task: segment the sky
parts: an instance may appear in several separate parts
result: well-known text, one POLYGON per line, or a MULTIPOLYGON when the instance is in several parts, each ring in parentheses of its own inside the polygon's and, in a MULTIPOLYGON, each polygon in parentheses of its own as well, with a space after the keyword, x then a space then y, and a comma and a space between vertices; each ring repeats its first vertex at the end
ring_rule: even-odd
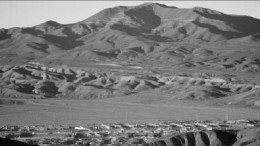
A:
POLYGON ((74 23, 85 19, 106 8, 118 6, 134 6, 139 5, 146 2, 154 2, 164 4, 170 6, 175 6, 179 8, 191 8, 196 6, 208 8, 215 10, 220 11, 227 14, 246 15, 254 17, 260 19, 260 1, 0 1, 0 28, 23 27, 31 27, 50 20, 53 20, 59 23, 64 24, 74 23))

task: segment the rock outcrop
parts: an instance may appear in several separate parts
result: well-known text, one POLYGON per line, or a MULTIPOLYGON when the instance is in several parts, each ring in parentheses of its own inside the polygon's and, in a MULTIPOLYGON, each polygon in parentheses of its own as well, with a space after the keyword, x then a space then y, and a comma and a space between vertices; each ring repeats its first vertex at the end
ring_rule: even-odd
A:
POLYGON ((162 140, 158 140, 144 146, 186 146, 190 145, 199 146, 256 146, 260 144, 259 137, 260 139, 260 131, 259 127, 254 129, 247 129, 239 131, 235 131, 235 130, 231 131, 221 130, 203 131, 199 132, 187 133, 170 137, 162 140))

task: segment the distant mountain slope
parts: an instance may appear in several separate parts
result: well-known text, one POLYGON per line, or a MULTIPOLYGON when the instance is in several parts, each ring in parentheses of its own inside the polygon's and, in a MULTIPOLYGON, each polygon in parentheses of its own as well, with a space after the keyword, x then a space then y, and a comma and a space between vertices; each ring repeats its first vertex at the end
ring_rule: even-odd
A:
POLYGON ((184 9, 175 7, 171 7, 156 3, 147 3, 133 7, 120 6, 112 8, 105 9, 94 15, 82 21, 71 24, 60 24, 54 21, 48 21, 33 27, 21 28, 1 29, 0 34, 0 56, 4 55, 6 59, 0 59, 6 62, 14 61, 13 57, 19 57, 19 59, 26 61, 41 57, 42 58, 56 54, 55 58, 69 57, 73 58, 78 57, 86 58, 92 53, 96 54, 98 59, 105 60, 125 60, 130 58, 137 59, 152 52, 162 51, 172 45, 181 42, 187 42, 192 44, 196 44, 214 42, 220 42, 225 43, 226 41, 237 42, 259 42, 260 24, 260 20, 246 16, 239 16, 229 15, 216 11, 199 7, 188 9, 184 9), (141 52, 132 50, 138 47, 141 52), (7 53, 11 57, 6 57, 7 53))

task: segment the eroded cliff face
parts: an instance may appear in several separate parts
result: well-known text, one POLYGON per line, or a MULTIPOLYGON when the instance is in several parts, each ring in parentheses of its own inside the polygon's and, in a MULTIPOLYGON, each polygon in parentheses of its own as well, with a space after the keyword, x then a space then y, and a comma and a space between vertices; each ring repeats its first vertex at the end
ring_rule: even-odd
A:
POLYGON ((144 145, 147 146, 186 146, 190 145, 199 146, 256 146, 260 144, 260 139, 259 141, 260 135, 260 130, 259 128, 255 128, 253 129, 246 129, 238 131, 229 131, 221 130, 203 131, 199 132, 187 133, 183 134, 174 136, 160 140, 155 141, 149 144, 144 145))

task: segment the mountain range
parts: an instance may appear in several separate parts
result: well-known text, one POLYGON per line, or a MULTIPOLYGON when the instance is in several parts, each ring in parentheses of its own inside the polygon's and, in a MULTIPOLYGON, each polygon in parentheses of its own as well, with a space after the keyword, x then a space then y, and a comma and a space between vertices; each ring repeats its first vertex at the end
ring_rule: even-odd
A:
MULTIPOLYGON (((222 57, 231 53, 227 47, 223 53, 220 49, 214 48, 214 51, 203 46, 203 44, 214 44, 216 47, 226 45, 230 48, 230 44, 239 43, 252 43, 259 42, 260 36, 260 20, 247 16, 228 15, 214 10, 198 7, 187 9, 172 7, 156 3, 145 3, 139 6, 131 7, 121 6, 105 9, 94 15, 82 21, 71 24, 60 24, 54 21, 48 21, 32 27, 22 28, 1 29, 0 34, 1 62, 12 62, 18 59, 24 61, 41 59, 46 60, 60 58, 81 59, 111 61, 123 61, 142 62, 142 58, 163 61, 168 61, 177 62, 183 59, 189 58, 193 55, 199 55, 199 58, 206 58, 218 55, 222 57)), ((201 63, 187 62, 191 66, 196 66, 201 63)), ((252 62, 257 62, 256 58, 253 54, 252 62)), ((235 50, 238 54, 239 49, 235 50)))
POLYGON ((243 103, 258 106, 258 96, 260 80, 258 75, 260 71, 260 20, 249 16, 228 15, 221 12, 200 7, 196 7, 188 9, 174 7, 156 3, 145 3, 137 6, 119 6, 105 9, 86 19, 72 24, 63 24, 53 21, 48 21, 32 27, 20 28, 0 29, 0 36, 1 94, 12 97, 23 94, 36 96, 41 93, 48 96, 70 96, 88 99, 118 95, 122 92, 126 95, 133 94, 143 91, 156 89, 165 91, 171 93, 181 90, 184 91, 175 95, 177 99, 210 99, 224 97, 230 97, 221 102, 229 102, 238 95, 242 96, 235 104, 243 103), (176 86, 168 88, 168 82, 177 82, 176 86), (124 78, 129 75, 131 71, 131 78, 124 78), (117 69, 116 73, 110 72, 117 69), (251 102, 247 102, 249 98, 251 102))

